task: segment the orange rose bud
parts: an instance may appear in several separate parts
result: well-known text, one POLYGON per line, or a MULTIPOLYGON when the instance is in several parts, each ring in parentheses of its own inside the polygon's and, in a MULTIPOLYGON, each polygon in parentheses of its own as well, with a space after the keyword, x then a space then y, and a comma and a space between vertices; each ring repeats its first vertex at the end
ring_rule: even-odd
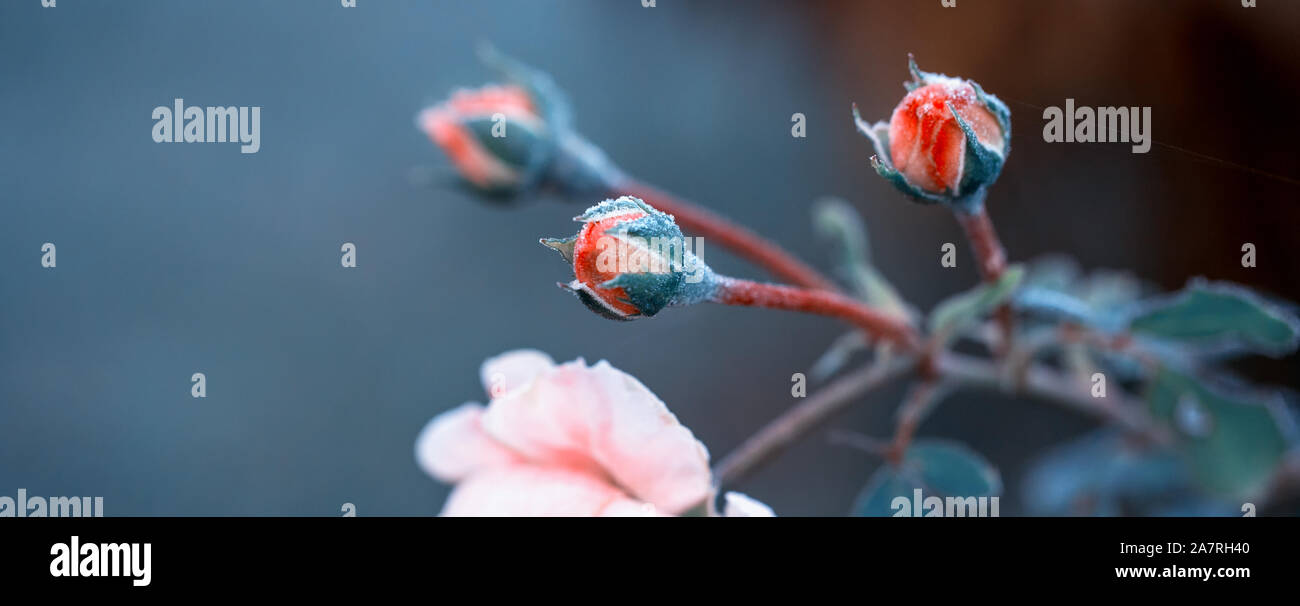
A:
POLYGON ((543 238, 542 244, 559 252, 573 267, 574 280, 559 285, 572 292, 591 310, 606 318, 622 320, 653 316, 668 306, 687 305, 707 300, 715 291, 717 284, 713 271, 695 253, 672 217, 655 209, 637 198, 626 196, 613 200, 607 200, 590 208, 575 220, 584 223, 577 235, 570 238, 543 238))
POLYGON ((914 80, 906 85, 909 92, 894 110, 888 123, 865 124, 854 107, 855 121, 860 131, 872 140, 877 153, 872 159, 876 171, 917 201, 947 203, 970 209, 982 204, 985 189, 997 179, 1010 147, 1010 112, 999 99, 984 92, 976 82, 920 71, 910 59, 909 64, 914 80))
POLYGON ((447 155, 462 177, 477 188, 485 190, 511 190, 524 184, 526 168, 537 163, 541 154, 546 153, 545 126, 527 92, 522 87, 490 85, 482 88, 457 90, 446 102, 420 112, 418 125, 447 155))
POLYGON ((478 190, 500 198, 528 192, 540 186, 552 186, 571 194, 588 194, 605 191, 622 178, 620 171, 608 160, 604 153, 573 130, 570 103, 547 74, 485 47, 481 51, 482 61, 498 71, 509 84, 458 90, 444 103, 422 110, 416 123, 447 155, 461 176, 478 190))

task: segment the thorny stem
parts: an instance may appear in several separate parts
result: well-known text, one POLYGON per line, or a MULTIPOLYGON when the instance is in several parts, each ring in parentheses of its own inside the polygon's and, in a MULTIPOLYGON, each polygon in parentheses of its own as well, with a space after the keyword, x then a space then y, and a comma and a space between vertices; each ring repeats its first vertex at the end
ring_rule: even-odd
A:
POLYGON ((911 325, 901 318, 883 312, 850 297, 833 292, 791 286, 768 284, 727 277, 720 277, 718 287, 713 296, 715 302, 731 305, 761 307, 805 312, 840 318, 858 327, 875 339, 896 344, 907 350, 916 351, 920 346, 920 342, 911 325))
POLYGON ((680 199, 644 183, 631 179, 624 179, 611 188, 615 193, 637 196, 660 211, 674 216, 676 221, 684 230, 703 237, 770 271, 773 275, 786 282, 807 288, 829 291, 840 291, 839 287, 826 276, 768 240, 704 208, 680 199))

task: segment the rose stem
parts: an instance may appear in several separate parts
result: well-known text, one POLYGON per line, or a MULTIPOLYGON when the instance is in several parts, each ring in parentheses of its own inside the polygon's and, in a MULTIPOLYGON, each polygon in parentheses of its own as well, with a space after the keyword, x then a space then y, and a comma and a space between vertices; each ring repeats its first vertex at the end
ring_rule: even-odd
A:
POLYGON ((861 396, 913 370, 915 366, 914 360, 903 357, 895 357, 882 364, 865 366, 839 378, 819 390, 766 425, 725 456, 713 469, 715 487, 723 487, 733 485, 800 438, 848 407, 852 403, 860 401, 861 396))
POLYGON ((915 383, 910 389, 898 413, 898 419, 893 439, 885 454, 887 459, 894 465, 900 464, 918 429, 925 414, 937 397, 938 385, 938 378, 930 377, 915 383))
MULTIPOLYGON (((825 386, 763 427, 720 461, 714 468, 715 487, 732 486, 801 437, 821 425, 869 392, 916 369, 917 359, 906 356, 895 356, 886 361, 852 371, 825 386)), ((1068 377, 1049 367, 1034 365, 1020 390, 1025 394, 1116 425, 1131 435, 1140 436, 1155 443, 1166 444, 1170 439, 1166 431, 1152 421, 1139 404, 1118 390, 1113 391, 1103 400, 1093 398, 1087 389, 1081 389, 1068 377)), ((937 374, 956 387, 979 389, 1001 392, 1005 390, 1001 372, 995 365, 975 357, 948 352, 935 361, 937 374)))
POLYGON ((640 198, 660 211, 673 215, 683 230, 703 237, 766 269, 781 280, 807 288, 829 291, 840 291, 833 281, 773 243, 752 232, 704 208, 680 199, 644 183, 630 179, 624 179, 611 188, 612 193, 632 195, 640 198))
POLYGON ((844 320, 860 328, 873 338, 899 345, 905 350, 916 351, 920 346, 919 340, 912 328, 905 320, 885 313, 852 298, 829 291, 793 286, 769 284, 721 276, 712 300, 722 304, 790 310, 834 317, 844 320))
POLYGON ((992 222, 982 204, 976 212, 958 211, 954 213, 972 246, 978 261, 980 274, 986 282, 996 282, 1006 269, 1006 255, 992 222))
MULTIPOLYGON (((1000 279, 1007 266, 1005 250, 997 235, 995 228, 983 204, 975 212, 968 212, 959 210, 954 213, 977 257, 980 274, 985 282, 992 283, 1000 279)), ((1002 337, 996 352, 999 357, 1003 357, 1011 351, 1014 328, 1012 311, 1009 305, 1003 304, 995 312, 995 317, 1000 328, 1002 337)))

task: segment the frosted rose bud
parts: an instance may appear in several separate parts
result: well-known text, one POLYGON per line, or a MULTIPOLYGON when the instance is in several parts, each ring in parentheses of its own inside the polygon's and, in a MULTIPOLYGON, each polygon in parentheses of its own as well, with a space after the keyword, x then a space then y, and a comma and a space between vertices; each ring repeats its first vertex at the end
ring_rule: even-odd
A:
POLYGON ((506 84, 456 91, 447 101, 421 111, 416 124, 446 153, 461 176, 477 189, 501 198, 533 190, 542 185, 550 185, 571 194, 584 194, 604 191, 623 177, 601 150, 572 130, 571 108, 567 98, 547 74, 499 53, 489 46, 479 50, 482 60, 501 74, 506 84))
POLYGON ((686 239, 671 216, 659 211, 637 198, 626 196, 613 200, 605 200, 574 219, 584 224, 575 237, 559 239, 543 238, 541 243, 559 252, 573 267, 575 279, 560 286, 573 292, 588 307, 606 318, 624 320, 654 315, 667 306, 690 304, 706 300, 716 288, 716 279, 711 269, 700 260, 698 239, 686 239))
POLYGON ((418 118, 419 126, 447 155, 462 177, 477 188, 489 191, 506 192, 519 188, 543 165, 550 153, 549 133, 531 98, 523 87, 490 85, 482 88, 458 90, 445 102, 422 111, 418 118))
POLYGON ((914 80, 905 85, 908 93, 894 110, 889 122, 865 123, 854 108, 855 123, 860 131, 872 140, 876 153, 872 160, 874 168, 903 192, 921 202, 942 202, 972 209, 982 204, 985 191, 998 177, 1010 147, 1010 111, 996 96, 985 93, 976 82, 921 71, 909 57, 909 67, 914 80))

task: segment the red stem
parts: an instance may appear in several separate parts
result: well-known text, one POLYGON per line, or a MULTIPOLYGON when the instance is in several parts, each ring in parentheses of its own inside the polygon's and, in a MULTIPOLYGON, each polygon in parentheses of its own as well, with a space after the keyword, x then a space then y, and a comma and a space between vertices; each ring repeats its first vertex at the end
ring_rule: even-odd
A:
MULTIPOLYGON (((965 232, 977 258, 980 273, 984 281, 991 283, 1000 279, 1007 266, 1005 250, 998 237, 993 224, 985 208, 981 206, 978 211, 971 213, 960 211, 955 213, 958 221, 965 232)), ((1000 358, 1008 355, 1012 347, 1014 332, 1014 319, 1010 305, 1002 304, 994 313, 1002 337, 995 353, 1000 358)))
POLYGON ((996 233, 994 226, 985 209, 981 207, 976 213, 968 213, 960 211, 955 213, 958 220, 973 248, 979 264, 980 273, 984 280, 988 282, 998 281, 1007 266, 1005 251, 996 233))
POLYGON ((783 281, 807 288, 829 291, 840 291, 839 287, 827 277, 768 240, 705 209, 680 199, 646 184, 628 178, 613 187, 614 193, 636 196, 661 211, 674 216, 678 224, 686 231, 713 241, 764 268, 783 281))
POLYGON ((928 378, 916 384, 912 387, 898 412, 898 419, 893 439, 885 453, 885 457, 895 465, 900 465, 902 459, 913 440, 922 420, 923 416, 935 395, 938 382, 936 378, 928 378))
POLYGON ((805 312, 842 319, 860 328, 873 338, 897 344, 905 349, 914 351, 919 349, 919 340, 912 328, 905 320, 889 315, 849 297, 826 291, 792 286, 768 284, 720 276, 718 288, 713 297, 714 301, 728 305, 749 306, 805 312))

